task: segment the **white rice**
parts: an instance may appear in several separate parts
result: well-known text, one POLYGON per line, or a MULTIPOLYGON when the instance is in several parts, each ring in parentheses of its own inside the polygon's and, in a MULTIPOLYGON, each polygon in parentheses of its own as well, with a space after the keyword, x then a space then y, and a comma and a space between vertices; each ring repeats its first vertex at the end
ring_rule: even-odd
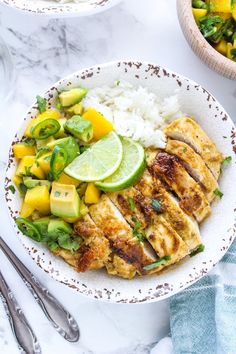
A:
POLYGON ((113 124, 117 133, 123 136, 129 137, 140 142, 146 147, 152 146, 158 148, 165 148, 166 144, 166 139, 165 135, 161 129, 169 122, 181 116, 180 106, 177 94, 172 96, 161 99, 147 89, 141 86, 136 88, 127 82, 116 82, 113 87, 105 86, 89 90, 89 91, 83 102, 85 108, 93 107, 101 113, 113 124))

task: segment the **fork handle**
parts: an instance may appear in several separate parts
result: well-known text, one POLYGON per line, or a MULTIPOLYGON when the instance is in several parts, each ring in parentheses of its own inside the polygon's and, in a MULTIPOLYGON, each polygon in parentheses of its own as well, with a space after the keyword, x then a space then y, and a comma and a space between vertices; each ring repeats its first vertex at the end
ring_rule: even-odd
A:
POLYGON ((16 300, 8 285, 5 280, 1 272, 0 273, 0 295, 2 299, 9 321, 14 335, 18 344, 19 348, 23 353, 30 354, 40 354, 41 352, 40 346, 38 341, 35 335, 23 313, 16 300))
POLYGON ((11 250, 3 240, 0 236, 0 248, 4 253, 18 272, 28 288, 43 311, 46 316, 53 326, 58 332, 62 337, 71 342, 75 342, 79 340, 80 334, 78 326, 75 320, 72 316, 62 305, 39 281, 24 265, 19 259, 11 250))

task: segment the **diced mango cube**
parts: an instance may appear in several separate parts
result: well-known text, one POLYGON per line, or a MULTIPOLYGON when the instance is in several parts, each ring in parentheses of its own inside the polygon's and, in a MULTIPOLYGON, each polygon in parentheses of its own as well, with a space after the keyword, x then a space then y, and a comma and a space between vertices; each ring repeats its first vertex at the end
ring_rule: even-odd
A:
POLYGON ((45 186, 38 186, 27 190, 25 198, 25 203, 29 205, 40 212, 41 214, 46 215, 50 214, 50 196, 48 188, 44 185, 45 186))
POLYGON ((36 156, 24 156, 20 161, 15 174, 16 174, 16 176, 28 175, 30 171, 30 169, 34 163, 36 158, 34 157, 36 156))
POLYGON ((219 43, 214 46, 214 47, 217 51, 223 55, 225 55, 226 57, 227 53, 227 42, 225 40, 221 40, 219 43))
POLYGON ((106 135, 113 130, 113 125, 100 113, 93 108, 88 108, 84 114, 83 115, 84 118, 92 123, 93 127, 93 136, 95 140, 99 140, 100 139, 104 136, 106 135))
POLYGON ((34 211, 34 207, 32 207, 32 206, 28 204, 24 201, 22 205, 21 212, 20 210, 20 215, 21 217, 26 218, 30 216, 31 216, 34 211))
POLYGON ((41 167, 39 165, 37 161, 36 160, 30 169, 30 174, 31 174, 39 179, 45 179, 45 174, 41 167))
POLYGON ((210 6, 211 12, 216 12, 231 13, 231 0, 210 0, 210 6))
POLYGON ((46 175, 50 170, 50 162, 52 154, 51 152, 48 152, 38 158, 37 161, 37 162, 40 167, 44 172, 46 175))
POLYGON ((207 14, 207 9, 198 9, 194 8, 192 9, 193 15, 194 17, 196 22, 199 23, 199 19, 202 17, 206 16, 207 14))
POLYGON ((63 172, 60 176, 60 177, 57 182, 63 184, 73 185, 77 188, 81 182, 69 176, 63 172))
POLYGON ((59 119, 60 117, 60 113, 56 111, 49 109, 51 110, 46 110, 46 111, 36 116, 36 118, 32 119, 29 123, 25 131, 24 135, 27 137, 32 137, 31 130, 34 126, 46 119, 59 119))
POLYGON ((95 185, 95 184, 91 182, 90 184, 89 182, 85 193, 85 203, 89 204, 93 204, 98 203, 100 198, 101 192, 95 185))
POLYGON ((35 146, 25 145, 27 144, 21 143, 17 143, 13 145, 13 152, 15 157, 20 159, 24 157, 24 156, 35 155, 36 151, 35 146))
POLYGON ((19 188, 20 186, 23 182, 23 181, 22 177, 15 175, 12 177, 12 180, 16 187, 19 188))

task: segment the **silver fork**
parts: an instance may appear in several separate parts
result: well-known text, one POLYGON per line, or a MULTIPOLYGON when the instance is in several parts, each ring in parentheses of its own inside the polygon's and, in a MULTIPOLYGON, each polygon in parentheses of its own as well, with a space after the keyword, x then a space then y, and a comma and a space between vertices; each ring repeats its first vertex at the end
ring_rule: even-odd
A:
POLYGON ((4 253, 17 271, 30 291, 48 319, 53 326, 58 332, 62 337, 71 342, 75 342, 79 340, 80 334, 79 328, 76 321, 72 316, 63 306, 39 281, 24 265, 5 243, 0 236, 0 248, 4 253))
POLYGON ((19 349, 22 353, 41 354, 41 349, 38 341, 24 314, 18 304, 13 294, 5 280, 1 272, 0 273, 0 296, 2 300, 14 335, 18 344, 19 349))

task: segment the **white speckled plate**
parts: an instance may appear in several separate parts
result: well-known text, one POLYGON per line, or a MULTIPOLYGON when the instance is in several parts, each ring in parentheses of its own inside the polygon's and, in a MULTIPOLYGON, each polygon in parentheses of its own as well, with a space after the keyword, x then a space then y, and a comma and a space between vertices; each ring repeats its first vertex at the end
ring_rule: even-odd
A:
MULTIPOLYGON (((137 62, 114 62, 80 71, 58 82, 44 94, 50 105, 53 101, 59 90, 80 85, 90 88, 112 83, 116 80, 126 80, 135 85, 143 85, 161 97, 173 94, 177 89, 182 111, 195 117, 202 127, 214 141, 225 156, 232 155, 233 161, 224 173, 220 180, 220 188, 224 194, 222 200, 214 202, 212 206, 212 214, 201 226, 201 232, 206 251, 191 258, 187 258, 180 263, 166 270, 160 274, 142 278, 138 277, 132 280, 125 280, 110 276, 103 271, 93 271, 82 274, 78 274, 63 261, 55 257, 45 248, 21 234, 15 225, 15 230, 22 243, 30 255, 41 268, 50 274, 50 276, 77 291, 92 298, 121 303, 139 303, 155 301, 169 297, 190 285, 207 273, 225 254, 234 238, 236 226, 236 196, 235 192, 236 170, 235 158, 236 148, 236 130, 234 124, 218 101, 206 90, 194 82, 157 65, 137 62)), ((17 193, 13 195, 8 189, 11 179, 16 167, 16 163, 10 150, 9 160, 5 183, 6 199, 12 220, 17 216, 20 208, 21 201, 17 193)), ((25 117, 21 130, 17 132, 13 143, 21 138, 28 121, 38 113, 34 105, 25 117)))
POLYGON ((76 16, 85 16, 90 15, 104 11, 118 4, 122 0, 91 0, 83 1, 79 3, 63 3, 65 4, 58 3, 52 0, 47 1, 45 0, 0 0, 0 3, 2 3, 13 8, 35 14, 44 15, 61 16, 65 17, 76 16))

